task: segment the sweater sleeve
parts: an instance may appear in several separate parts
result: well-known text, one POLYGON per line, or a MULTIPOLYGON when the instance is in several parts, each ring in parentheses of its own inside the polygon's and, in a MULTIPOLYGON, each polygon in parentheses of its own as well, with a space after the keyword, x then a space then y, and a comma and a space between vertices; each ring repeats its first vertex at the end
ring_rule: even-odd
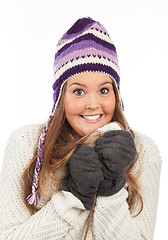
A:
MULTIPOLYGON (((98 197, 94 214, 93 225, 93 231, 95 235, 95 239, 113 239, 122 240, 120 239, 129 240, 141 240, 143 239, 148 240, 152 240, 153 238, 156 216, 158 199, 160 175, 161 161, 160 155, 156 145, 150 138, 141 135, 136 138, 136 143, 139 156, 134 174, 138 171, 138 167, 141 173, 139 179, 141 186, 141 195, 143 199, 143 210, 137 217, 133 217, 130 213, 126 200, 128 196, 127 189, 123 188, 116 194, 112 196, 106 197, 98 197)), ((134 212, 133 215, 137 213, 139 212, 134 212)))
POLYGON ((52 239, 61 239, 65 240, 76 239, 82 234, 82 230, 88 217, 89 212, 85 210, 82 203, 70 193, 61 191, 53 196, 38 212, 31 216, 22 199, 20 183, 21 183, 21 176, 28 163, 32 157, 34 152, 34 146, 37 141, 37 131, 36 127, 24 128, 13 133, 8 142, 4 156, 4 160, 2 170, 0 177, 0 185, 1 189, 0 194, 0 239, 3 240, 9 239, 10 240, 32 240, 39 239, 37 240, 52 239))

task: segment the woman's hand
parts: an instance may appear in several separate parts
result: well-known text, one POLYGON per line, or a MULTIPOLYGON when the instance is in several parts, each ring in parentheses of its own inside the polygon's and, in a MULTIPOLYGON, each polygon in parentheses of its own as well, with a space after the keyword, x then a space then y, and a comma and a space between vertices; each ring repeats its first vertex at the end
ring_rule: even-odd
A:
POLYGON ((126 181, 125 178, 124 173, 126 172, 129 165, 135 158, 136 154, 136 149, 135 145, 134 140, 130 132, 125 130, 112 130, 114 131, 109 131, 104 134, 103 136, 98 139, 97 139, 96 143, 95 150, 99 157, 99 159, 102 165, 102 169, 104 177, 104 180, 100 183, 97 195, 106 196, 112 195, 116 193, 124 186, 126 181))
POLYGON ((103 173, 101 169, 101 162, 100 162, 97 154, 93 148, 89 146, 82 144, 77 147, 77 148, 70 158, 68 163, 69 167, 69 177, 65 180, 63 184, 62 189, 70 192, 79 199, 81 200, 81 201, 84 205, 86 209, 90 210, 92 207, 94 200, 94 196, 97 195, 98 188, 100 183, 103 179, 103 173))

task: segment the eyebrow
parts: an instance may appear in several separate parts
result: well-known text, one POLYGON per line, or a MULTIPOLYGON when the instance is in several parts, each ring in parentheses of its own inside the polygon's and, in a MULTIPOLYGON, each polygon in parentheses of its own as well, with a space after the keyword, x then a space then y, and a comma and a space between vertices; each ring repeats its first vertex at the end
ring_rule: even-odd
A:
POLYGON ((88 87, 86 85, 79 83, 75 82, 71 84, 70 84, 69 88, 70 87, 73 85, 78 85, 84 87, 88 87))
MULTIPOLYGON (((74 86, 72 85, 76 85, 87 88, 88 87, 84 84, 78 83, 79 82, 75 82, 73 83, 68 87, 74 86)), ((108 81, 107 81, 105 82, 104 82, 100 84, 99 84, 98 88, 99 87, 106 84, 111 84, 112 86, 112 82, 108 81)))
POLYGON ((102 83, 98 86, 101 86, 107 84, 111 84, 112 86, 112 82, 108 81, 102 83))

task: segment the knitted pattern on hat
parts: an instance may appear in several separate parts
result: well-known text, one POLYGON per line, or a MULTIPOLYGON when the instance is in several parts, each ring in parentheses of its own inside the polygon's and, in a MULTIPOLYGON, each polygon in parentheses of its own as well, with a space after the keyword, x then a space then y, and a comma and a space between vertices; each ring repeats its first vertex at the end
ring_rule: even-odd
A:
POLYGON ((101 72, 106 74, 112 78, 115 82, 119 91, 120 78, 120 74, 116 49, 106 29, 99 23, 90 18, 82 18, 77 21, 63 36, 58 42, 54 62, 54 81, 53 88, 54 92, 53 96, 54 104, 52 111, 53 113, 56 109, 61 96, 62 88, 65 82, 70 78, 75 75, 85 72, 101 72))

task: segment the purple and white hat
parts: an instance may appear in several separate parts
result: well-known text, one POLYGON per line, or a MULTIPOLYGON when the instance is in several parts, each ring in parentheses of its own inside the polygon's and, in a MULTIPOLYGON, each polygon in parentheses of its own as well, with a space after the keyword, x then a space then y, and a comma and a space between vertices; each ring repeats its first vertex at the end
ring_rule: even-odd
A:
MULTIPOLYGON (((42 148, 44 144, 47 131, 52 120, 54 113, 56 110, 62 93, 62 89, 67 80, 76 75, 81 73, 88 72, 99 72, 107 74, 112 79, 116 86, 119 93, 120 85, 120 72, 119 68, 117 55, 115 46, 110 37, 106 29, 98 22, 88 17, 77 20, 73 26, 69 29, 57 43, 57 48, 54 60, 54 73, 53 96, 54 104, 52 110, 52 114, 48 120, 44 128, 39 140, 38 146, 37 159, 35 168, 34 173, 32 187, 32 194, 27 197, 28 203, 36 205, 38 201, 38 190, 39 176, 42 164, 43 159, 42 148)), ((120 102, 122 107, 122 102, 120 97, 120 102)))
POLYGON ((63 86, 68 79, 75 75, 85 72, 101 72, 106 74, 112 78, 117 85, 118 90, 119 89, 120 81, 120 73, 117 56, 116 49, 106 29, 99 23, 90 18, 82 18, 77 21, 63 36, 58 42, 54 62, 54 82, 53 86, 54 94, 53 93, 54 105, 52 111, 53 112, 56 110, 61 94, 63 86))

